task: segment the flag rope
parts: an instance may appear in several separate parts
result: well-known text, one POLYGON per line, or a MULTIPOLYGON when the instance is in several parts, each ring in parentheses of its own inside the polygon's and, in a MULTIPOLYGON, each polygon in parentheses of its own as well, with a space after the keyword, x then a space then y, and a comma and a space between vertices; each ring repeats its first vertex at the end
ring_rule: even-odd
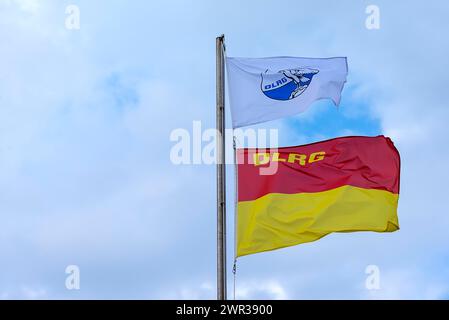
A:
POLYGON ((232 268, 233 276, 233 300, 236 300, 236 281, 237 265, 237 259, 234 259, 233 270, 232 268))
POLYGON ((233 299, 236 300, 236 284, 237 262, 237 232, 236 234, 237 228, 237 216, 238 194, 238 167, 236 151, 237 138, 233 134, 233 140, 234 162, 234 181, 235 185, 234 208, 234 262, 232 271, 233 273, 233 299))

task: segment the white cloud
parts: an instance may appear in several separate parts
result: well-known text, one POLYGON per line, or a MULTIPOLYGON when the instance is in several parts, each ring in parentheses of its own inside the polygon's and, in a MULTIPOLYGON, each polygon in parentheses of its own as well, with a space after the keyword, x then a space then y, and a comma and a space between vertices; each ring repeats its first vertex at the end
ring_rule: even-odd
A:
POLYGON ((445 299, 449 293, 449 286, 446 282, 438 281, 438 279, 429 279, 429 277, 421 272, 412 267, 407 269, 402 269, 388 270, 385 274, 381 273, 381 286, 379 290, 365 290, 361 298, 366 299, 387 299, 391 300, 400 299, 445 299))
MULTIPOLYGON (((449 27, 444 17, 449 8, 442 3, 437 12, 425 3, 406 6, 380 1, 382 28, 376 32, 364 29, 364 5, 327 3, 325 12, 322 4, 289 2, 288 9, 311 13, 268 29, 265 22, 285 15, 285 7, 268 8, 250 3, 228 4, 220 14, 207 2, 170 6, 146 2, 119 3, 80 1, 83 27, 75 33, 64 29, 65 6, 57 2, 2 0, 0 4, 0 38, 3 43, 0 64, 0 244, 6 262, 0 267, 1 297, 43 298, 70 297, 63 286, 64 267, 75 259, 81 261, 83 297, 140 297, 213 298, 215 264, 215 198, 214 167, 173 167, 169 162, 169 131, 179 127, 190 128, 193 120, 203 119, 203 127, 214 126, 214 36, 224 31, 228 37, 228 55, 263 56, 285 54, 309 56, 349 55, 350 78, 341 110, 347 118, 379 121, 383 132, 393 137, 401 152, 403 161, 402 191, 399 212, 402 229, 393 235, 368 234, 334 235, 315 243, 241 259, 237 292, 238 298, 443 298, 447 291, 448 276, 441 263, 448 249, 445 183, 449 177, 444 160, 448 154, 449 112, 445 106, 449 47, 437 35, 449 27), (372 296, 357 284, 363 283, 365 266, 370 263, 382 265, 383 289, 372 296), (357 109, 356 101, 362 102, 363 113, 357 109), (118 79, 115 88, 110 86, 110 79, 118 79), (425 23, 413 24, 418 18, 425 23)), ((316 132, 304 132, 300 126, 293 132, 291 123, 279 121, 266 126, 280 126, 281 144, 299 144, 310 140, 327 138, 316 123, 316 132)), ((316 108, 302 120, 309 125, 314 123, 322 109, 316 108)), ((352 134, 351 130, 341 128, 336 134, 352 134)), ((232 203, 228 207, 232 227, 232 203)))
POLYGON ((245 300, 252 299, 263 299, 284 300, 289 298, 287 293, 284 287, 276 280, 267 280, 259 279, 251 282, 247 282, 243 281, 242 283, 238 282, 235 294, 237 299, 245 300))
POLYGON ((45 299, 47 296, 46 290, 44 289, 35 289, 27 287, 23 287, 22 290, 22 294, 25 299, 29 299, 33 300, 40 299, 45 299))

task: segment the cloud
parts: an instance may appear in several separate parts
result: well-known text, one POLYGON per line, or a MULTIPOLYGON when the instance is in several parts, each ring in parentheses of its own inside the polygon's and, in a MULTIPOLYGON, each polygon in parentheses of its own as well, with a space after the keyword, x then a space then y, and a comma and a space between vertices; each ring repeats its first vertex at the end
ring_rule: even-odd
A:
MULTIPOLYGON (((299 144, 343 134, 386 134, 392 136, 402 155, 402 185, 399 214, 402 230, 386 235, 364 233, 333 235, 314 243, 239 259, 237 297, 242 299, 349 298, 444 298, 448 291, 446 268, 449 220, 444 200, 448 173, 443 160, 448 154, 448 113, 445 94, 448 47, 434 30, 446 30, 448 6, 441 2, 436 12, 426 3, 410 5, 380 1, 381 30, 364 29, 365 9, 364 4, 308 3, 287 2, 286 7, 308 13, 297 19, 268 26, 266 22, 285 15, 285 7, 271 7, 231 2, 219 12, 208 2, 170 4, 141 2, 78 1, 81 11, 81 31, 69 31, 64 28, 65 8, 61 2, 13 1, 0 1, 0 40, 8 45, 2 47, 0 67, 0 250, 5 261, 0 268, 0 298, 214 298, 215 256, 215 168, 211 166, 173 166, 169 160, 169 133, 176 128, 191 129, 193 120, 201 120, 204 128, 214 127, 214 36, 223 32, 227 35, 228 55, 241 56, 299 55, 306 56, 348 55, 350 78, 339 109, 320 102, 310 113, 258 126, 279 128, 280 145, 299 144), (382 290, 368 293, 363 286, 366 265, 375 263, 382 267, 382 290), (65 290, 65 266, 78 263, 81 271, 81 292, 65 290), (425 23, 412 24, 418 18, 425 23)), ((231 166, 228 171, 229 253, 232 257, 233 174, 231 166)))
POLYGON ((289 298, 284 288, 278 281, 274 280, 259 280, 261 279, 251 282, 243 282, 238 284, 235 294, 237 299, 241 299, 245 300, 250 299, 263 299, 284 300, 289 298))
POLYGON ((421 271, 413 268, 389 270, 385 275, 381 273, 381 287, 377 290, 366 290, 360 298, 367 299, 386 299, 390 300, 401 299, 424 299, 429 300, 442 299, 446 299, 449 293, 449 288, 443 281, 436 279, 431 279, 429 282, 429 277, 421 271))

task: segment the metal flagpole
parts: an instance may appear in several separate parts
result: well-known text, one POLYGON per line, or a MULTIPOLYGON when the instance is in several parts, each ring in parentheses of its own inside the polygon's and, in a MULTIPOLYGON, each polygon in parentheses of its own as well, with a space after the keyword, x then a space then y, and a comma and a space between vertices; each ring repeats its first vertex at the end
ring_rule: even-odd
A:
POLYGON ((217 300, 226 300, 227 296, 226 279, 226 182, 225 159, 225 96, 224 73, 225 69, 224 54, 224 35, 216 38, 216 116, 217 140, 217 227, 217 300))

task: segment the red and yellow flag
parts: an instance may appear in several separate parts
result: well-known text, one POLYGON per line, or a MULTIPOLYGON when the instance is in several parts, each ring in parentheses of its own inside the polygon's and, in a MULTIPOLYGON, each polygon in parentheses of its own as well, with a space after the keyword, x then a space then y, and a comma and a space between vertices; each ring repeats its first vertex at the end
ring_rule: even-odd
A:
POLYGON ((392 232, 399 229, 397 210, 399 191, 400 165, 400 155, 391 140, 383 136, 376 137, 343 137, 301 146, 262 150, 254 149, 237 149, 238 169, 238 198, 236 226, 237 238, 237 257, 280 248, 317 240, 332 232, 372 231, 381 232, 392 232))

